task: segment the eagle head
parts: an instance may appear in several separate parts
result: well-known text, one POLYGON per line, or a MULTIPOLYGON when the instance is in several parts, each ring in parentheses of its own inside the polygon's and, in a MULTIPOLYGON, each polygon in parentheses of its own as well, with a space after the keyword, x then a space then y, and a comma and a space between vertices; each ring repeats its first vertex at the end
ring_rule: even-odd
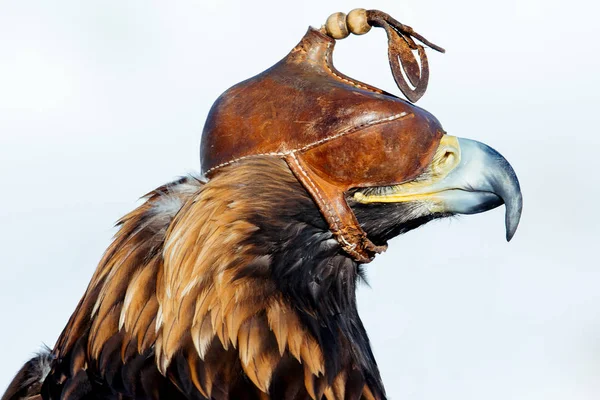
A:
MULTIPOLYGON (((213 105, 204 128, 201 151, 202 168, 207 177, 213 178, 224 168, 252 158, 271 157, 283 159, 298 180, 312 197, 342 249, 357 261, 363 263, 371 261, 377 253, 385 249, 387 239, 433 219, 458 213, 467 214, 485 211, 504 203, 506 207, 506 236, 509 241, 515 233, 520 217, 522 202, 518 180, 509 163, 497 152, 481 143, 448 135, 434 116, 425 110, 381 90, 345 76, 334 68, 331 61, 335 40, 320 31, 311 28, 290 54, 270 69, 227 90, 213 105)), ((425 57, 421 78, 428 73, 425 57)))

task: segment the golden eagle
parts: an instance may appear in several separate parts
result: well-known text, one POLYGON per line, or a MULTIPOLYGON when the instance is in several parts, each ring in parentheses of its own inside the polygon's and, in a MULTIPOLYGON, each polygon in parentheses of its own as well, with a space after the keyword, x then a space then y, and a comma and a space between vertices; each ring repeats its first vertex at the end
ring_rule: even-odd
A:
POLYGON ((517 176, 503 156, 484 144, 447 135, 433 115, 386 92, 345 76, 330 65, 334 39, 369 30, 371 25, 385 28, 389 36, 392 71, 412 102, 423 94, 428 71, 423 49, 412 40, 426 41, 409 28, 378 11, 355 10, 347 16, 334 13, 323 30, 311 29, 289 55, 271 69, 226 91, 215 103, 205 126, 202 144, 202 170, 207 178, 185 177, 146 194, 144 203, 119 221, 119 229, 92 278, 90 284, 53 349, 39 354, 23 366, 1 399, 329 399, 385 399, 385 392, 365 329, 358 314, 355 293, 366 263, 386 247, 388 240, 437 218, 482 212, 506 203, 507 240, 513 236, 519 221, 522 202, 517 176), (396 76, 402 67, 406 76, 396 76), (412 55, 417 50, 420 63, 412 55))

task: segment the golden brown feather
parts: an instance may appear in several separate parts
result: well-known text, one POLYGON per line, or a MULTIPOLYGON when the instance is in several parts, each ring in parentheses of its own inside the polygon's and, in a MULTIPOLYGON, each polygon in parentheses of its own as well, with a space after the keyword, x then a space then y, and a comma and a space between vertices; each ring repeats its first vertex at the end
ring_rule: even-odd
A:
MULTIPOLYGON (((285 296, 272 279, 271 255, 261 253, 251 240, 260 228, 247 215, 269 217, 273 206, 263 194, 264 185, 275 185, 286 194, 302 189, 285 164, 281 160, 253 159, 225 169, 207 184, 191 177, 162 187, 148 194, 145 202, 119 221, 120 228, 101 261, 83 297, 54 348, 53 355, 58 360, 46 385, 48 393, 61 392, 65 398, 82 396, 81 388, 97 391, 95 380, 107 391, 106 397, 130 398, 142 393, 150 397, 163 396, 167 393, 214 398, 236 398, 242 391, 247 398, 267 398, 272 388, 285 386, 285 398, 342 399, 346 396, 348 371, 356 367, 347 356, 342 358, 349 362, 329 379, 320 342, 306 326, 299 313, 301 309, 315 316, 285 296), (262 171, 262 177, 256 178, 256 170, 262 171)), ((372 397, 371 391, 364 388, 364 397, 372 397)), ((363 391, 363 379, 355 390, 363 391)))

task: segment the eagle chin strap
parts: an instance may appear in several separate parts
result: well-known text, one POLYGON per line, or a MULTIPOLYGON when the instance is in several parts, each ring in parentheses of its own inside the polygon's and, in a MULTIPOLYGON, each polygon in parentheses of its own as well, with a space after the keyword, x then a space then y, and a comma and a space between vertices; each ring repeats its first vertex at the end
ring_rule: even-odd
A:
POLYGON ((285 159, 291 170, 315 201, 328 224, 333 234, 345 252, 358 262, 365 263, 371 262, 377 254, 386 250, 388 245, 379 246, 375 245, 360 226, 353 212, 348 205, 341 189, 322 178, 302 159, 302 155, 292 151, 285 159))
POLYGON ((366 34, 373 26, 385 28, 388 39, 388 57, 393 76, 398 87, 411 103, 415 103, 422 97, 427 88, 429 76, 429 69, 427 57, 423 46, 415 43, 414 39, 439 52, 445 53, 444 49, 430 42, 422 36, 414 31, 411 27, 404 25, 386 13, 376 10, 354 9, 347 15, 340 12, 332 14, 328 19, 324 27, 327 34, 334 39, 343 39, 351 33, 358 35, 366 34), (414 51, 419 55, 420 65, 416 58, 414 51))

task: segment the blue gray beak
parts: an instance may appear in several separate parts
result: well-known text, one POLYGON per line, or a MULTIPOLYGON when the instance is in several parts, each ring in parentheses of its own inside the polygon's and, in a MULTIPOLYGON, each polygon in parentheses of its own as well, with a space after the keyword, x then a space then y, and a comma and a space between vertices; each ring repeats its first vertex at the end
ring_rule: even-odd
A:
POLYGON ((511 240, 517 229, 521 215, 523 202, 519 182, 513 169, 506 159, 491 147, 477 141, 444 135, 429 167, 420 177, 410 182, 388 187, 380 193, 358 192, 354 193, 354 199, 361 203, 378 203, 409 202, 416 203, 425 208, 428 213, 473 214, 484 212, 504 204, 506 208, 505 220, 507 241, 511 240))

